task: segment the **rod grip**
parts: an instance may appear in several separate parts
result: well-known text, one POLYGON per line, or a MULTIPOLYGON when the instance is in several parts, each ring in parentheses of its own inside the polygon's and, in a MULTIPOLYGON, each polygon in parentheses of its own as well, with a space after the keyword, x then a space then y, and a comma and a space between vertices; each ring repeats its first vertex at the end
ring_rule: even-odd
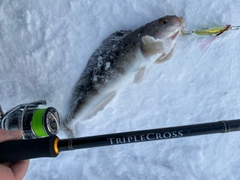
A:
POLYGON ((51 136, 44 138, 25 140, 17 140, 7 141, 0 143, 0 163, 9 162, 14 162, 27 159, 30 159, 42 157, 56 157, 58 154, 54 148, 54 142, 59 139, 58 138, 58 137, 54 135, 55 136, 51 136))

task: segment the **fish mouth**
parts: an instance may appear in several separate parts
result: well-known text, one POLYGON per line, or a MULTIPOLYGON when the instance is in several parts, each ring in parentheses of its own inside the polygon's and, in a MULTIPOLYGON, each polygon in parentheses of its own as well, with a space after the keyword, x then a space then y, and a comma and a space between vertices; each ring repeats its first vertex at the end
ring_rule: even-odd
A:
POLYGON ((182 27, 185 23, 184 18, 182 17, 178 17, 178 19, 182 27))
POLYGON ((179 30, 171 36, 170 37, 172 40, 176 38, 178 35, 180 30, 179 30))
POLYGON ((172 33, 174 34, 169 37, 173 40, 178 36, 178 35, 180 31, 183 27, 185 23, 184 19, 182 18, 184 17, 177 17, 178 23, 178 27, 175 33, 172 33))
POLYGON ((180 29, 182 29, 185 23, 184 19, 182 18, 184 17, 177 17, 179 25, 177 26, 179 26, 177 31, 172 35, 170 37, 172 40, 176 38, 178 35, 180 31, 180 29))

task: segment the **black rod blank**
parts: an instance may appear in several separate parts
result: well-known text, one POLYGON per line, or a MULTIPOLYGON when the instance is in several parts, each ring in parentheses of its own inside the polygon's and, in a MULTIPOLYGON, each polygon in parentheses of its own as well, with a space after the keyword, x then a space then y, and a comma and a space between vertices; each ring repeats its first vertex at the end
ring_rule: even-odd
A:
POLYGON ((217 133, 224 133, 234 131, 240 131, 240 120, 231 120, 227 121, 223 121, 200 124, 182 126, 156 129, 137 131, 110 134, 79 138, 68 139, 60 140, 58 145, 59 151, 62 151, 78 149, 88 148, 104 146, 125 144, 141 142, 168 139, 185 137, 203 135, 217 133))
POLYGON ((61 151, 65 151, 77 149, 90 148, 104 146, 118 145, 125 144, 158 140, 163 140, 168 139, 202 135, 217 133, 223 133, 235 131, 240 131, 240 119, 237 120, 232 120, 215 122, 200 124, 190 125, 174 127, 144 130, 111 134, 78 138, 66 139, 61 140, 56 136, 52 136, 45 138, 34 139, 28 140, 20 140, 8 141, 0 143, 0 163, 7 162, 12 162, 27 159, 37 158, 44 157, 56 157, 61 151))

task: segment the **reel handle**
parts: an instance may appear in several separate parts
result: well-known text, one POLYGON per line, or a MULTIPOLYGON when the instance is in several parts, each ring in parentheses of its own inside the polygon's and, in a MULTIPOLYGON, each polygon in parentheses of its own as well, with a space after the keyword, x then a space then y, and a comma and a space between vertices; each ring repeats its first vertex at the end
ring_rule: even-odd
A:
POLYGON ((58 140, 59 140, 57 136, 53 135, 45 138, 34 139, 24 140, 17 140, 7 141, 0 143, 0 163, 9 162, 15 162, 17 161, 29 159, 43 157, 55 157, 57 156, 59 152, 57 152, 56 148, 58 140))

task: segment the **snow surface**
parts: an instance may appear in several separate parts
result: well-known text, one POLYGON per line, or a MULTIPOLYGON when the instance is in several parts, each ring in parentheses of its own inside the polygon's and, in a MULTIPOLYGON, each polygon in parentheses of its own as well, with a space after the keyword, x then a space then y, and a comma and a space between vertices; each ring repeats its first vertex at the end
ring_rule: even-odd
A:
MULTIPOLYGON (((193 29, 216 26, 223 26, 227 24, 240 25, 240 2, 232 0, 221 1, 215 0, 210 1, 172 0, 161 1, 157 0, 100 0, 96 1, 84 0, 43 0, 39 1, 21 0, 0 0, 0 102, 5 112, 17 104, 43 99, 48 100, 48 105, 57 108, 63 118, 67 113, 67 107, 73 87, 80 76, 91 55, 98 47, 102 41, 115 31, 133 29, 165 15, 173 14, 184 17, 188 28, 193 29)), ((240 31, 228 31, 217 38, 206 48, 202 50, 200 46, 210 38, 195 35, 179 37, 173 57, 167 63, 152 65, 140 85, 131 85, 119 91, 117 96, 106 108, 90 121, 81 122, 77 124, 77 136, 85 136, 153 128, 167 127, 222 120, 236 119, 240 117, 240 98, 239 94, 240 82, 240 63, 239 59, 240 45, 238 39, 240 39, 240 31)), ((101 179, 106 180, 123 179, 151 180, 162 179, 186 179, 190 180, 201 179, 240 179, 240 157, 239 132, 224 134, 219 134, 151 142, 79 150, 60 153, 57 158, 33 159, 24 180, 63 180, 67 179, 75 180, 82 179, 86 180, 101 179)), ((61 132, 59 138, 67 137, 61 132)))

